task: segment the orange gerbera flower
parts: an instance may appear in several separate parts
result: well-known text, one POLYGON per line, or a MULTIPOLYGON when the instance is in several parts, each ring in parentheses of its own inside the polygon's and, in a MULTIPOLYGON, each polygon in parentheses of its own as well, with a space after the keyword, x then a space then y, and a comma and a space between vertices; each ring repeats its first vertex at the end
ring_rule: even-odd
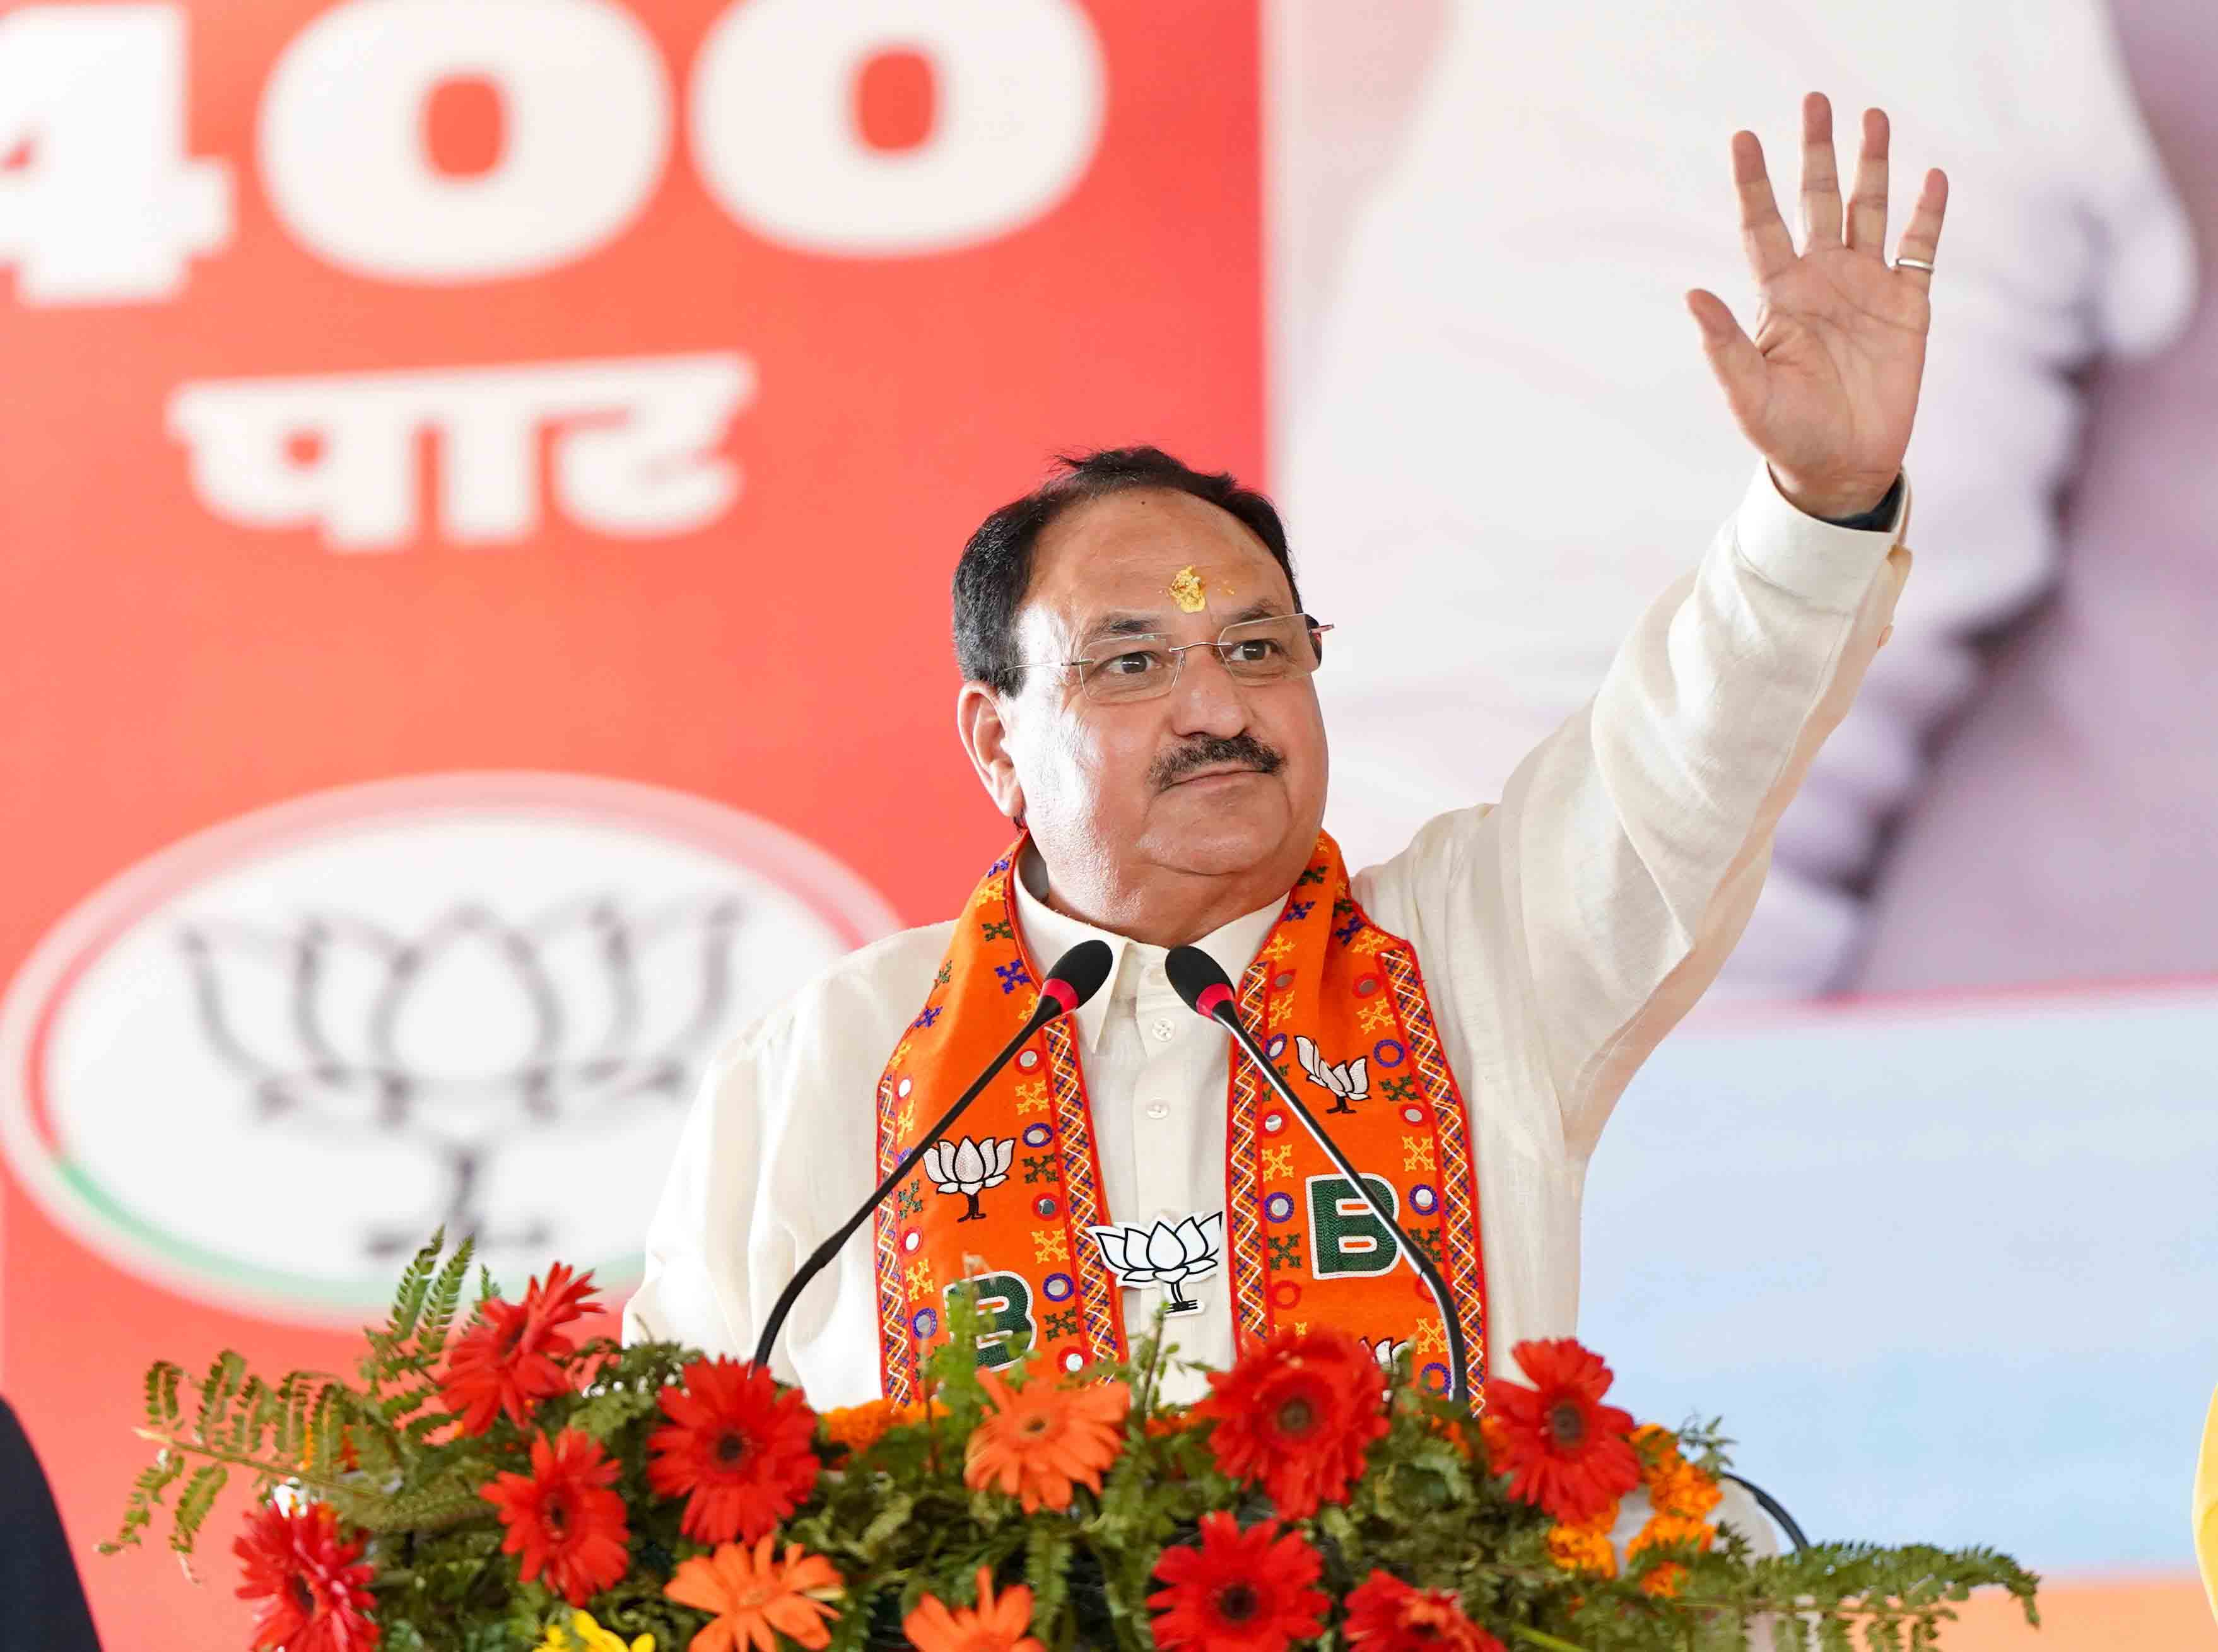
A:
POLYGON ((903 1631, 916 1652, 1046 1652, 1043 1643, 1025 1632, 1031 1626, 1033 1597, 1030 1589, 1020 1584, 995 1593, 990 1568, 981 1567, 977 1575, 977 1606, 951 1610, 934 1595, 925 1593, 917 1608, 903 1619, 903 1631))
POLYGON ((811 1449, 817 1418, 797 1390, 781 1389, 765 1368, 725 1358, 696 1360, 685 1367, 680 1387, 663 1389, 657 1401, 669 1422, 648 1437, 647 1482, 659 1495, 687 1498, 681 1525, 685 1535, 704 1544, 755 1543, 772 1531, 814 1489, 821 1465, 811 1449))
POLYGON ((319 1502, 294 1513, 267 1504, 252 1514, 232 1546, 247 1580, 235 1591, 241 1599, 260 1599, 253 1648, 286 1648, 290 1652, 369 1652, 379 1645, 381 1629, 369 1615, 375 1600, 367 1586, 375 1568, 358 1561, 363 1542, 341 1543, 335 1510, 319 1502))
POLYGON ((778 1652, 776 1636, 781 1633, 806 1648, 822 1649, 829 1641, 826 1623, 838 1613, 834 1604, 846 1592, 839 1574, 825 1556, 805 1554, 799 1544, 788 1544, 782 1562, 773 1556, 773 1538, 765 1536, 751 1553, 738 1544, 722 1544, 709 1556, 691 1557, 680 1563, 665 1590, 667 1599, 716 1615, 713 1621, 693 1637, 689 1652, 735 1652, 750 1644, 759 1652, 778 1652))
POLYGON ((487 1432, 496 1415, 504 1413, 519 1431, 530 1430, 532 1414, 541 1400, 564 1393, 570 1384, 561 1362, 574 1351, 571 1339, 558 1333, 561 1327, 591 1313, 592 1273, 574 1277, 566 1264, 551 1265, 543 1283, 533 1278, 520 1306, 495 1298, 481 1305, 480 1321, 455 1343, 442 1383, 442 1401, 468 1435, 487 1432))
POLYGON ((608 1457, 598 1443, 579 1430, 566 1429, 551 1443, 542 1434, 532 1441, 530 1476, 503 1472, 479 1494, 494 1505, 506 1530, 501 1551, 522 1556, 520 1577, 529 1583, 545 1573, 546 1583, 576 1607, 622 1579, 629 1569, 629 1532, 623 1499, 609 1487, 618 1476, 620 1465, 608 1457))
POLYGON ((1262 1484, 1281 1515, 1292 1519, 1311 1518, 1323 1501, 1344 1502, 1362 1470, 1368 1447, 1389 1430, 1384 1402, 1385 1375, 1363 1345, 1350 1334, 1330 1328, 1304 1333, 1281 1332, 1238 1360, 1230 1371, 1211 1371, 1210 1395, 1192 1408, 1193 1417, 1215 1420, 1210 1445, 1220 1469, 1231 1478, 1262 1484))
POLYGON ((965 1483, 976 1491, 996 1486, 1005 1494, 1019 1496, 1026 1513, 1069 1508, 1075 1483, 1100 1493, 1101 1472, 1113 1463, 1121 1451, 1120 1431, 1130 1406, 1128 1386, 1115 1382, 1068 1388, 1039 1379, 1014 1389, 995 1370, 980 1370, 991 1408, 971 1433, 965 1450, 965 1483))
POLYGON ((1265 1521, 1242 1531, 1229 1513, 1216 1512, 1201 1516, 1198 1545, 1170 1547, 1161 1557, 1152 1575, 1166 1587, 1148 1598, 1159 1614, 1152 1625, 1155 1644, 1168 1652, 1286 1652, 1293 1643, 1311 1639, 1321 1634, 1329 1597, 1314 1587, 1322 1571, 1322 1556, 1299 1532, 1284 1532, 1277 1521, 1265 1521))
POLYGON ((1373 1570, 1369 1578, 1348 1596, 1346 1632, 1349 1644, 1363 1652, 1504 1652, 1502 1643, 1465 1614, 1456 1593, 1448 1590, 1422 1591, 1381 1570, 1373 1570))
POLYGON ((1613 1378, 1602 1359, 1572 1339, 1521 1342, 1512 1352, 1518 1364, 1534 1380, 1533 1388, 1501 1377, 1485 1383, 1487 1410, 1500 1420, 1502 1452, 1491 1466, 1511 1477, 1510 1495, 1539 1505, 1560 1524, 1583 1525, 1640 1482, 1640 1461, 1629 1439, 1634 1421, 1627 1412, 1600 1403, 1613 1378))

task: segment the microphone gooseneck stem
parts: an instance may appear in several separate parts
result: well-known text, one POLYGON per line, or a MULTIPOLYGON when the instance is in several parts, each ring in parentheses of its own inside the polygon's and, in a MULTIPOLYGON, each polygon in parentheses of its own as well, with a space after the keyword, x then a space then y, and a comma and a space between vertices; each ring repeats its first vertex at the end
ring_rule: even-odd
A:
POLYGON ((952 1104, 905 1155, 855 1215, 815 1249, 790 1280, 772 1306, 755 1349, 753 1362, 767 1368, 778 1335, 802 1289, 830 1264, 844 1244, 908 1175, 927 1151, 939 1142, 991 1080, 1042 1028, 1064 1012, 1064 1003, 1044 993, 1032 1018, 956 1102, 952 1104))
POLYGON ((1392 1213, 1270 1061, 1237 1017, 1228 993, 1208 1012, 1212 1018, 1222 1024, 1274 1091, 1293 1111, 1340 1172, 1366 1200, 1373 1212, 1395 1236, 1404 1254, 1429 1288, 1440 1314, 1447 1334, 1450 1378, 1449 1398, 1460 1405, 1470 1403, 1468 1357, 1465 1334, 1447 1286, 1430 1256, 1403 1230, 1392 1213))

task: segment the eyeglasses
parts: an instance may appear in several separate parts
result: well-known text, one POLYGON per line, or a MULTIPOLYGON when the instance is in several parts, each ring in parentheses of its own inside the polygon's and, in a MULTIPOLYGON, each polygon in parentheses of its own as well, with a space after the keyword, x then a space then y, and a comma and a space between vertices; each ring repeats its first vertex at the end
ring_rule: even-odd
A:
POLYGON ((1086 696, 1097 702, 1125 702, 1151 699, 1168 693, 1178 682, 1186 654, 1198 649, 1213 650, 1236 683, 1263 684, 1305 677, 1317 671, 1322 659, 1322 634, 1334 628, 1304 613, 1244 622, 1226 627, 1216 640, 1178 645, 1166 634, 1142 634, 1101 638, 1091 649, 1092 657, 1057 662, 1032 662, 1017 668, 1062 671, 1066 684, 1074 671, 1086 696))

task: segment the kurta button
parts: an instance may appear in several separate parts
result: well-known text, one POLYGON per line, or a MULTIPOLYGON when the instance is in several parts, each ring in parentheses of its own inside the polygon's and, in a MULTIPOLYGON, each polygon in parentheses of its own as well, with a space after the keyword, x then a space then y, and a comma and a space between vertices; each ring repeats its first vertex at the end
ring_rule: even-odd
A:
POLYGON ((1161 1120, 1167 1117, 1170 1111, 1167 1104, 1159 1101, 1149 1104, 1145 1108, 1146 1116, 1152 1120, 1161 1120))
POLYGON ((1174 1030, 1174 1024, 1168 1018, 1158 1018, 1153 1024, 1150 1030, 1154 1037, 1159 1041, 1167 1042, 1173 1037, 1174 1030))

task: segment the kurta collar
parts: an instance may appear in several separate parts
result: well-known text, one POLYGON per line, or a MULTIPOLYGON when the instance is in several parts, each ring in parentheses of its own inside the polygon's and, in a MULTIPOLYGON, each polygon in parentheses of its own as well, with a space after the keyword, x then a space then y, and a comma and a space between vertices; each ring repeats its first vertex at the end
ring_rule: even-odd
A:
MULTIPOLYGON (((1045 970, 1069 948, 1093 937, 1110 946, 1115 959, 1108 982, 1075 1013, 1083 1048, 1088 1053, 1096 1047, 1112 998, 1120 993, 1136 995, 1149 967, 1162 968, 1168 950, 1107 931, 1054 910, 1046 903, 1048 880, 1044 864, 1036 851, 1028 842, 1014 870, 1015 902, 1023 938, 1038 967, 1045 970)), ((1263 944, 1284 905, 1280 900, 1236 919, 1196 942, 1236 983, 1263 944)))

